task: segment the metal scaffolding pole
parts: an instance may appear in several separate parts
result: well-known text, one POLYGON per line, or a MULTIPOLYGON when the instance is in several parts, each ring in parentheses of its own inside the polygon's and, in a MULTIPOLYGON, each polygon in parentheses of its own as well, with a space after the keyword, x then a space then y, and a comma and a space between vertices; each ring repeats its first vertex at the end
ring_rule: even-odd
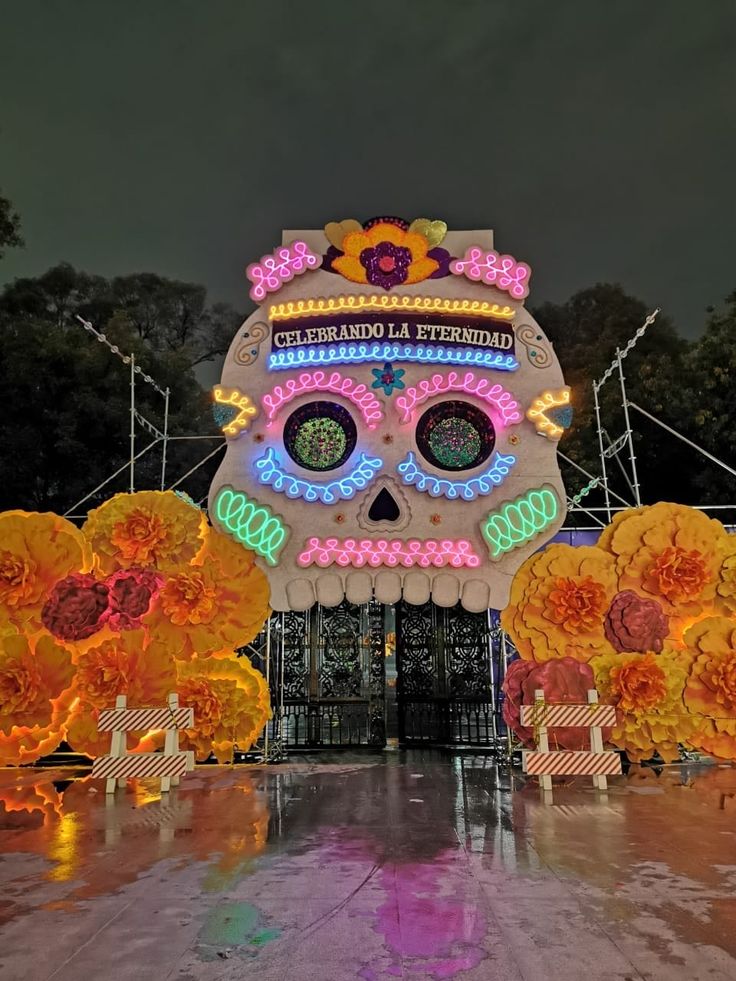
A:
POLYGON ((134 493, 135 475, 135 420, 136 416, 135 403, 135 357, 131 352, 130 359, 130 465, 130 475, 129 490, 131 494, 134 493))
POLYGON ((634 448, 633 437, 628 409, 628 402, 626 394, 625 381, 622 365, 622 358, 620 350, 617 348, 618 371, 619 375, 627 438, 629 450, 632 475, 632 487, 637 507, 641 506, 641 500, 634 448))
POLYGON ((167 385, 165 392, 164 426, 163 435, 162 461, 161 478, 160 489, 165 491, 166 468, 167 460, 168 428, 169 407, 170 395, 170 389, 167 385))
POLYGON ((606 464, 606 460, 604 452, 602 423, 598 393, 598 381, 593 381, 593 390, 595 411, 600 453, 600 459, 608 522, 610 523, 611 519, 610 500, 606 464))

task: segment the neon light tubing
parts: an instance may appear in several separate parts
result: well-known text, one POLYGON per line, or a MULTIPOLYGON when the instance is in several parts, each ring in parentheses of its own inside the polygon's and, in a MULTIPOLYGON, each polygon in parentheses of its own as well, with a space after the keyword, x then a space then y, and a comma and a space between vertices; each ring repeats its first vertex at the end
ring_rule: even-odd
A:
POLYGON ((334 564, 344 567, 349 566, 360 568, 365 566, 412 567, 428 568, 449 566, 455 568, 467 567, 474 568, 480 565, 480 559, 474 551, 471 543, 465 540, 401 540, 397 539, 383 540, 327 539, 309 538, 305 550, 298 555, 297 563, 303 567, 314 565, 324 568, 334 564))
POLYGON ((322 261, 321 257, 314 253, 305 242, 299 240, 277 249, 271 254, 262 257, 260 261, 249 265, 246 269, 246 275, 254 284, 248 293, 255 302, 261 302, 269 292, 278 291, 285 283, 309 270, 318 268, 322 261))
POLYGON ((218 493, 215 500, 214 511, 216 519, 231 535, 247 548, 264 557, 268 564, 277 565, 278 555, 288 536, 288 529, 280 515, 274 514, 269 507, 250 500, 244 493, 234 491, 232 487, 225 486, 218 493))
POLYGON ((402 311, 458 313, 470 316, 481 316, 499 320, 512 320, 516 314, 516 309, 507 305, 502 307, 495 303, 478 300, 415 296, 390 294, 390 295, 341 294, 333 297, 322 297, 299 300, 274 305, 269 308, 269 319, 273 321, 299 318, 345 311, 358 312, 365 309, 389 312, 402 311))
POLYGON ((525 298, 529 292, 528 284, 532 269, 525 263, 517 262, 511 255, 501 255, 493 249, 487 252, 478 246, 471 246, 466 252, 463 259, 456 259, 450 263, 450 271, 455 275, 463 275, 472 281, 481 282, 507 292, 515 299, 519 300, 525 298))
POLYGON ((413 452, 409 451, 397 468, 404 483, 408 485, 414 485, 419 492, 427 493, 432 497, 443 496, 450 500, 461 499, 468 501, 474 500, 478 496, 487 496, 502 483, 516 462, 516 458, 511 455, 495 454, 491 466, 484 472, 465 481, 438 478, 419 467, 413 452))
POLYGON ((572 410, 570 406, 571 390, 567 388, 555 392, 547 391, 537 398, 527 410, 526 414, 528 419, 533 422, 537 431, 541 434, 553 439, 559 439, 565 428, 572 422, 572 410))
POLYGON ((543 487, 528 492, 505 504, 498 510, 490 513, 485 521, 481 525, 482 534, 488 545, 491 559, 496 560, 513 549, 530 541, 556 520, 559 510, 559 502, 556 494, 551 488, 543 487))
POLYGON ((270 425, 283 405, 301 395, 313 392, 329 392, 340 395, 351 401, 357 407, 369 429, 374 429, 384 417, 381 405, 376 396, 365 384, 358 383, 334 370, 329 376, 323 371, 318 370, 311 372, 303 372, 296 380, 288 379, 284 386, 277 385, 261 399, 270 425))
POLYGON ((475 396, 497 409, 503 425, 518 423, 522 418, 518 403, 513 399, 511 394, 498 384, 494 384, 487 378, 477 378, 472 372, 468 372, 461 378, 456 371, 451 371, 445 376, 436 373, 428 380, 423 380, 415 387, 410 388, 396 399, 396 404, 403 413, 401 422, 408 422, 414 409, 434 396, 454 391, 458 391, 475 396))
POLYGON ((513 355, 476 348, 447 348, 442 346, 408 345, 386 342, 376 342, 371 344, 361 343, 347 343, 329 348, 305 347, 278 351, 269 355, 268 370, 287 370, 310 365, 353 364, 369 362, 408 362, 436 364, 471 365, 489 369, 514 371, 520 366, 513 355))
POLYGON ((344 477, 325 483, 316 483, 298 477, 282 469, 279 458, 271 447, 255 463, 258 479, 262 483, 268 485, 277 493, 283 493, 291 499, 302 498, 309 503, 317 501, 326 504, 332 504, 339 500, 350 500, 358 490, 363 490, 383 467, 383 461, 378 458, 371 458, 362 453, 354 470, 344 477))

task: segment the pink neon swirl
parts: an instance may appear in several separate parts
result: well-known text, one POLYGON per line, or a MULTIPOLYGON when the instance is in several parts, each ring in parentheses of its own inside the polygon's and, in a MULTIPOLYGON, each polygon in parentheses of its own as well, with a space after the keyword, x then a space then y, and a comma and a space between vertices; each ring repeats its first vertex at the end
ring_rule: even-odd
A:
POLYGON ((403 413, 401 421, 405 423, 410 419, 412 411, 431 397, 453 391, 460 391, 478 397, 494 407, 500 413, 503 426, 520 422, 522 418, 518 403, 513 399, 512 395, 499 384, 492 384, 488 378, 477 378, 470 370, 461 377, 454 370, 445 375, 435 374, 428 380, 423 380, 415 387, 407 389, 405 393, 396 399, 397 406, 403 413))
POLYGON ((321 258, 309 249, 305 242, 298 240, 290 244, 279 248, 270 255, 263 256, 260 261, 249 265, 246 269, 246 276, 254 283, 249 292, 250 297, 257 302, 262 301, 269 292, 275 292, 295 276, 317 267, 321 264, 321 258))
POLYGON ((480 246, 471 246, 466 252, 464 258, 455 260, 450 263, 450 271, 456 275, 462 275, 473 281, 479 281, 507 292, 516 299, 523 299, 528 295, 531 270, 526 263, 518 262, 510 255, 501 255, 494 250, 486 252, 480 246))
POLYGON ((301 373, 296 380, 288 379, 283 386, 277 384, 269 393, 265 394, 261 400, 270 425, 280 409, 287 403, 301 395, 312 392, 331 392, 345 397, 356 405, 369 429, 374 429, 384 416, 380 403, 372 392, 366 386, 342 375, 337 370, 328 375, 322 370, 301 373))
POLYGON ((308 547, 299 555, 297 561, 300 566, 305 567, 313 564, 323 568, 335 564, 343 567, 350 566, 358 568, 365 566, 377 567, 383 565, 391 567, 401 566, 406 567, 418 566, 422 568, 451 566, 455 568, 466 567, 474 568, 480 565, 480 558, 476 555, 470 542, 463 540, 363 540, 330 538, 326 539, 310 538, 306 543, 308 547))

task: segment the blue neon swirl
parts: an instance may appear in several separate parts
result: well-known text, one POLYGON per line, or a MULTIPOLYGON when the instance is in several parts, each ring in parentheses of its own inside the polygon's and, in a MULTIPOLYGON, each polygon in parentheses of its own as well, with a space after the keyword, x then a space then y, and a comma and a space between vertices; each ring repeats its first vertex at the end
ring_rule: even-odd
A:
POLYGON ((255 461, 259 482, 270 486, 276 493, 283 493, 290 498, 302 498, 308 502, 320 501, 325 504, 332 504, 341 499, 350 500, 358 490, 363 490, 383 467, 383 461, 378 458, 370 458, 365 454, 361 454, 355 467, 351 473, 339 479, 322 484, 302 479, 282 469, 278 456, 272 448, 268 448, 265 454, 255 461))
POLYGON ((384 362, 390 361, 444 364, 472 365, 499 370, 514 371, 519 367, 518 362, 513 355, 474 348, 449 348, 420 345, 415 346, 384 342, 368 343, 348 343, 329 348, 306 347, 274 352, 268 357, 268 370, 287 370, 309 365, 325 365, 343 363, 384 362))
POLYGON ((461 498, 467 501, 473 500, 477 496, 485 496, 491 494, 494 488, 502 483, 516 462, 516 457, 509 455, 495 454, 490 468, 484 472, 465 481, 440 478, 428 473, 418 465, 414 454, 410 451, 398 466, 398 470, 404 483, 408 485, 415 485, 417 490, 433 497, 443 496, 451 500, 461 498))

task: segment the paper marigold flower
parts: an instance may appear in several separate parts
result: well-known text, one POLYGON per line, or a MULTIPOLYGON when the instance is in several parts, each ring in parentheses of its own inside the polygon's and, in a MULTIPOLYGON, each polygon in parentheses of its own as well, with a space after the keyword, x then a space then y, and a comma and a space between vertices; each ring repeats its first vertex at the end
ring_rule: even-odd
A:
POLYGON ((168 694, 176 690, 176 676, 173 653, 169 647, 154 640, 146 644, 146 638, 142 629, 115 635, 75 656, 77 671, 77 690, 81 700, 96 709, 113 708, 117 695, 126 695, 131 707, 164 705, 168 694))
POLYGON ((429 244, 424 235, 406 230, 395 223, 380 221, 364 231, 355 231, 346 235, 342 242, 343 255, 331 260, 331 266, 347 279, 357 283, 370 284, 388 290, 399 285, 407 285, 427 279, 439 270, 439 261, 428 256, 429 244))
POLYGON ((192 561, 201 549, 207 530, 206 518, 201 511, 172 492, 141 491, 131 494, 119 494, 90 512, 82 530, 98 557, 101 570, 108 574, 118 569, 138 568, 159 570, 165 572, 192 561))
POLYGON ((90 574, 74 574, 64 578, 55 585, 43 608, 41 617, 44 627, 54 636, 59 639, 73 642, 85 639, 99 631, 110 615, 108 586, 90 574))
POLYGON ((213 751, 220 763, 232 760, 235 745, 242 751, 247 751, 255 742, 270 716, 270 697, 264 676, 254 668, 246 657, 224 659, 198 658, 177 662, 179 705, 194 708, 195 728, 180 735, 182 748, 194 750, 198 759, 205 760, 213 751))
POLYGON ((106 581, 106 586, 109 592, 109 625, 113 630, 134 629, 140 627, 141 621, 151 610, 165 580, 163 576, 150 570, 128 569, 115 571, 106 581))
POLYGON ((690 668, 684 692, 685 705, 696 718, 695 732, 689 738, 690 745, 723 759, 736 759, 736 621, 723 617, 710 617, 696 624, 686 631, 684 639, 690 659, 690 668))
MULTIPOLYGON (((588 691, 595 688, 594 674, 590 665, 570 657, 539 663, 519 659, 510 664, 503 683, 504 700, 503 707, 503 718, 527 748, 534 746, 534 728, 522 726, 520 721, 521 705, 535 705, 535 691, 540 690, 544 692, 545 702, 552 704, 586 704, 588 691)), ((575 727, 549 727, 548 734, 550 749, 590 750, 590 738, 588 730, 575 727)), ((608 736, 610 729, 604 731, 604 739, 608 736)))
POLYGON ((736 616, 736 535, 729 535, 721 550, 721 561, 717 579, 715 602, 716 612, 729 616, 736 616))
POLYGON ((657 752, 665 761, 675 761, 679 756, 679 743, 687 741, 694 726, 683 705, 683 692, 687 671, 677 652, 666 650, 659 654, 649 653, 615 654, 600 655, 590 660, 601 702, 617 706, 617 721, 610 738, 613 744, 626 752, 632 763, 651 758, 657 752))
POLYGON ((712 609, 716 593, 722 551, 727 542, 727 534, 721 523, 687 506, 667 503, 658 504, 620 513, 602 535, 598 545, 614 555, 621 590, 631 590, 648 599, 656 599, 669 619, 672 635, 678 639, 685 624, 705 615, 712 609))
POLYGON ((0 762, 17 764, 34 762, 38 758, 54 750, 63 738, 64 726, 72 696, 74 670, 69 652, 47 635, 37 634, 29 637, 7 631, 0 638, 0 762))
POLYGON ((573 547, 555 543, 526 560, 514 576, 509 604, 502 614, 502 625, 511 636, 517 649, 523 658, 543 662, 551 659, 571 657, 586 662, 597 653, 613 651, 604 631, 604 619, 618 588, 613 558, 605 552, 595 547, 573 547))
POLYGON ((606 637, 617 652, 634 652, 661 651, 668 633, 669 622, 657 600, 646 600, 630 590, 625 590, 616 595, 606 615, 604 626, 606 637))
POLYGON ((165 643, 182 645, 181 656, 188 657, 196 653, 202 655, 226 649, 231 653, 234 649, 247 643, 257 635, 269 614, 269 590, 267 578, 255 564, 254 555, 231 538, 211 529, 205 546, 196 562, 171 573, 161 589, 156 609, 148 622, 153 635, 165 643))
POLYGON ((15 624, 20 628, 40 626, 41 610, 55 584, 69 574, 89 571, 93 557, 80 531, 68 521, 53 514, 30 513, 21 511, 10 511, 0 514, 0 625, 15 624))

